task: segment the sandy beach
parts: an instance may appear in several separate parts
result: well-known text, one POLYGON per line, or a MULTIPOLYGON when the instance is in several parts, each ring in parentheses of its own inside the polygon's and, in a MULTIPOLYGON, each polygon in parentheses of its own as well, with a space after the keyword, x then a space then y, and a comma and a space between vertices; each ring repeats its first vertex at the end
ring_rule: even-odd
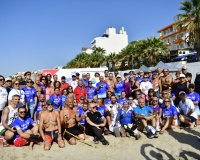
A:
MULTIPOLYGON (((66 147, 62 149, 58 148, 57 144, 54 143, 50 151, 44 151, 42 146, 34 145, 34 150, 30 151, 27 146, 19 148, 12 146, 6 148, 0 147, 0 160, 24 160, 22 159, 30 160, 62 160, 66 159, 75 160, 105 160, 120 160, 124 159, 129 160, 135 159, 138 160, 149 159, 147 160, 160 159, 158 160, 165 159, 175 160, 190 159, 200 159, 200 141, 198 141, 200 137, 200 125, 191 131, 188 131, 183 129, 169 130, 163 135, 159 135, 159 138, 149 139, 142 133, 142 137, 138 140, 132 137, 130 138, 126 137, 120 138, 122 137, 117 138, 111 135, 105 136, 106 139, 110 142, 110 146, 104 146, 100 143, 96 144, 96 148, 89 146, 79 141, 78 140, 77 145, 71 146, 66 142, 66 147)), ((93 138, 89 136, 86 141, 93 144, 92 142, 93 138)))

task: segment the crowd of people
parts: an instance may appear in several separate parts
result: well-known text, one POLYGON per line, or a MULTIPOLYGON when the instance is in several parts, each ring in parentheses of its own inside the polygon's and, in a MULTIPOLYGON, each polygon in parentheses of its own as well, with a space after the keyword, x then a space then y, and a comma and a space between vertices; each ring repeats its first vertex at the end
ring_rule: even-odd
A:
POLYGON ((56 142, 60 148, 66 147, 64 139, 71 145, 75 145, 77 138, 84 141, 86 135, 90 135, 94 137, 93 142, 97 143, 101 142, 104 146, 110 143, 105 139, 104 135, 112 134, 117 137, 121 136, 126 137, 134 136, 136 140, 140 139, 142 131, 146 134, 149 139, 158 138, 160 134, 164 134, 167 128, 175 129, 181 126, 187 127, 191 130, 200 123, 199 99, 199 93, 195 92, 195 84, 191 83, 192 75, 184 65, 181 70, 175 73, 175 79, 170 75, 168 69, 158 68, 155 72, 149 71, 145 73, 142 69, 137 74, 133 71, 125 73, 122 78, 116 70, 113 74, 106 69, 103 76, 96 72, 92 79, 90 73, 84 73, 80 76, 78 72, 72 75, 71 81, 67 82, 64 74, 59 82, 58 76, 49 74, 45 75, 37 74, 33 82, 30 70, 24 73, 24 77, 18 76, 14 79, 6 78, 0 74, 0 133, 3 137, 3 146, 5 147, 11 144, 18 147, 28 145, 31 150, 35 143, 44 145, 44 150, 50 150, 52 142, 56 142))

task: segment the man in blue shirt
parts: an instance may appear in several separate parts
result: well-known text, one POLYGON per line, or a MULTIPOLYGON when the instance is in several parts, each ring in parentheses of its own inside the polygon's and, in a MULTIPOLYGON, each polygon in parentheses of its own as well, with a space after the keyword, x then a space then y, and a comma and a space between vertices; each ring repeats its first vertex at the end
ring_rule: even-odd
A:
POLYGON ((99 98, 106 98, 106 93, 109 88, 108 84, 104 81, 104 77, 102 76, 100 76, 99 80, 101 81, 96 84, 96 89, 98 97, 99 98))
POLYGON ((134 120, 134 113, 131 107, 129 107, 129 103, 125 101, 124 101, 123 105, 123 109, 122 107, 118 112, 117 117, 117 121, 120 121, 121 127, 121 136, 123 137, 125 136, 130 137, 130 135, 135 136, 137 141, 140 137, 141 137, 139 133, 138 132, 137 127, 138 126, 133 124, 134 120))
POLYGON ((119 99, 122 91, 124 91, 124 81, 121 80, 121 76, 119 75, 117 75, 117 82, 115 84, 115 94, 118 99, 119 99))
POLYGON ((117 100, 117 104, 118 103, 122 106, 125 101, 128 102, 128 98, 126 98, 126 94, 125 91, 122 91, 121 94, 121 98, 117 100))
POLYGON ((33 148, 34 141, 37 141, 39 139, 38 132, 38 126, 31 118, 27 117, 26 116, 26 112, 27 112, 25 107, 19 107, 18 110, 18 116, 15 120, 12 125, 13 127, 16 131, 13 140, 14 138, 14 144, 16 147, 20 147, 24 146, 30 142, 29 149, 32 150, 33 148), (28 129, 31 128, 32 126, 32 129, 28 129))
POLYGON ((55 110, 60 110, 61 104, 62 106, 62 100, 60 95, 59 94, 59 88, 55 88, 54 90, 54 94, 50 96, 50 99, 49 100, 53 101, 53 106, 55 110))
POLYGON ((154 138, 152 137, 158 138, 158 136, 156 132, 155 133, 156 121, 155 116, 153 116, 153 113, 152 108, 149 107, 144 105, 145 103, 143 98, 140 98, 138 101, 139 106, 138 106, 134 109, 135 117, 136 118, 140 119, 139 120, 145 128, 147 132, 147 137, 150 139, 154 138), (154 129, 150 129, 152 128, 148 126, 148 123, 149 121, 154 129))
POLYGON ((96 94, 95 86, 94 88, 92 85, 92 81, 88 81, 88 86, 86 86, 87 95, 88 99, 88 102, 91 102, 96 94))

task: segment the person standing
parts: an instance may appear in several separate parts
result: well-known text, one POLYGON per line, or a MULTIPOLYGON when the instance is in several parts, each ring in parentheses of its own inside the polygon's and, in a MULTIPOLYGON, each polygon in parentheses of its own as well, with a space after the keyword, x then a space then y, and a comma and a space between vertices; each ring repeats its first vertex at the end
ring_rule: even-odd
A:
POLYGON ((7 99, 8 93, 5 87, 3 87, 5 79, 1 74, 0 77, 0 123, 1 121, 2 112, 5 107, 7 103, 7 99))
POLYGON ((6 81, 5 86, 5 87, 9 95, 10 90, 11 92, 12 86, 12 79, 8 77, 8 78, 5 79, 5 83, 6 81))
POLYGON ((26 88, 25 86, 22 90, 24 91, 26 103, 26 107, 28 110, 27 109, 29 117, 32 118, 33 118, 35 109, 37 104, 37 93, 36 89, 31 85, 33 85, 33 81, 30 79, 29 78, 26 82, 26 88))
POLYGON ((83 85, 81 80, 78 81, 78 86, 75 88, 74 93, 74 100, 75 98, 77 102, 80 102, 80 97, 83 96, 85 101, 87 101, 88 97, 87 99, 87 93, 86 89, 83 85))
POLYGON ((104 81, 104 77, 102 76, 99 77, 100 83, 99 81, 96 85, 96 89, 98 98, 102 98, 105 99, 106 97, 106 93, 109 88, 110 88, 106 82, 104 81))
POLYGON ((92 81, 88 81, 88 86, 86 86, 87 95, 88 99, 88 102, 91 102, 96 94, 96 90, 95 87, 92 86, 92 81))
POLYGON ((185 66, 183 66, 182 69, 182 74, 186 75, 185 76, 185 81, 189 82, 190 83, 191 83, 192 77, 192 75, 189 71, 188 73, 188 68, 185 66))
POLYGON ((25 94, 23 90, 21 89, 20 88, 20 82, 19 81, 15 81, 14 83, 14 87, 13 88, 10 92, 8 96, 8 105, 10 105, 11 104, 12 96, 17 94, 18 95, 20 96, 20 101, 18 105, 18 107, 23 106, 27 105, 26 104, 25 98, 25 94))

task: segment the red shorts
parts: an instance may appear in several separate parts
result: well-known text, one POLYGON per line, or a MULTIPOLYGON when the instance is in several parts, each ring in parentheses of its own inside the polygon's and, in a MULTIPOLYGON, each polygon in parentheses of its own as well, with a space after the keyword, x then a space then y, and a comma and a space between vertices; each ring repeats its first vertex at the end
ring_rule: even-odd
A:
POLYGON ((17 137, 19 138, 16 138, 14 142, 14 146, 19 147, 25 146, 25 145, 29 143, 29 142, 25 140, 21 137, 17 137))

